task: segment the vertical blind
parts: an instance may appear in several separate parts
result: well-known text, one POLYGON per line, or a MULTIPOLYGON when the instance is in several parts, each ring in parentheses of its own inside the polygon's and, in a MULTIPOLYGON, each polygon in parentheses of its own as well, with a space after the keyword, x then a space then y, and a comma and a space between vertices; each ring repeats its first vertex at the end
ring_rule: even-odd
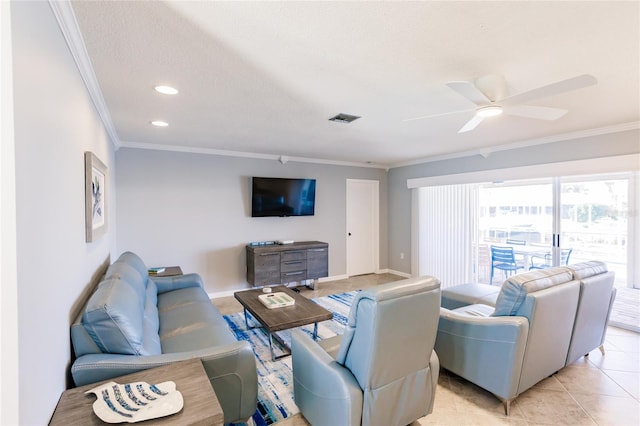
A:
POLYGON ((468 282, 475 282, 474 271, 475 257, 477 253, 475 239, 477 226, 478 184, 458 184, 454 185, 435 186, 418 188, 418 233, 418 271, 420 275, 432 275, 440 280, 442 288, 468 282))

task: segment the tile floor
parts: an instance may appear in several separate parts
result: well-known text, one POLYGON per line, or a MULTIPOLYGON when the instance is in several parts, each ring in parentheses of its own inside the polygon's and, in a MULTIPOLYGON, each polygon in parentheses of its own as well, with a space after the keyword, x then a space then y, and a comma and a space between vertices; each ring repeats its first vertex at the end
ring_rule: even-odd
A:
MULTIPOLYGON (((640 334, 610 326, 606 338, 604 357, 598 350, 592 351, 588 357, 583 357, 561 371, 539 383, 522 394, 512 403, 511 416, 505 417, 501 402, 488 392, 445 370, 441 370, 433 413, 415 422, 410 426, 437 425, 587 425, 640 426, 640 334)), ((343 280, 318 284, 316 291, 301 286, 301 294, 311 298, 378 285, 403 278, 390 274, 358 276, 343 280)), ((242 311, 241 306, 232 296, 212 300, 224 315, 242 311)), ((299 414, 277 424, 284 426, 305 426, 309 423, 299 414)))

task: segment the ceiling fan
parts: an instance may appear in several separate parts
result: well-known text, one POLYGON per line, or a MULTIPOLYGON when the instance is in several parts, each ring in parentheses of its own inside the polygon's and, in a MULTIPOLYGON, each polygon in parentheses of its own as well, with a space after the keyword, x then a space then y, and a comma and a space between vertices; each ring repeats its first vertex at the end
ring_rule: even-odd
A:
POLYGON ((579 76, 560 81, 518 94, 510 96, 506 96, 506 84, 504 78, 498 75, 490 75, 479 78, 475 82, 463 81, 455 81, 446 83, 447 86, 460 94, 477 106, 475 108, 417 117, 403 120, 410 121, 466 112, 475 111, 474 115, 457 133, 463 133, 474 129, 486 118, 503 114, 545 120, 557 120, 569 111, 563 109, 528 105, 524 103, 597 84, 596 77, 586 74, 579 76))

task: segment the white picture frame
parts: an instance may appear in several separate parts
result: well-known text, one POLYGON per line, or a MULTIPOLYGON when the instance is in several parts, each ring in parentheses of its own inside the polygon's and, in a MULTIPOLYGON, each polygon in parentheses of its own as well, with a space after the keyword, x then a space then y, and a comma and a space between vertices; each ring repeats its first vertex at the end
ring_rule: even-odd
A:
POLYGON ((85 167, 85 226, 86 242, 93 242, 105 235, 107 228, 106 201, 107 177, 107 166, 94 154, 88 151, 84 153, 85 167))

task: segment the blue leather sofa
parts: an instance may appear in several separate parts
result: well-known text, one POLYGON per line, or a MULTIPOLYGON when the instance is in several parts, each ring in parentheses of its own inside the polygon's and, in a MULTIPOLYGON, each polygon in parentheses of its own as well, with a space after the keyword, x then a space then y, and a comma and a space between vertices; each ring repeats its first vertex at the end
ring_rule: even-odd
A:
POLYGON ((200 358, 224 412, 225 423, 244 421, 254 414, 257 402, 257 375, 254 354, 248 342, 236 340, 219 311, 211 302, 203 288, 200 276, 194 273, 173 277, 156 277, 149 279, 147 267, 138 256, 126 251, 108 268, 104 277, 71 327, 71 337, 76 358, 70 370, 77 386, 84 385, 138 371, 192 358, 200 358))

